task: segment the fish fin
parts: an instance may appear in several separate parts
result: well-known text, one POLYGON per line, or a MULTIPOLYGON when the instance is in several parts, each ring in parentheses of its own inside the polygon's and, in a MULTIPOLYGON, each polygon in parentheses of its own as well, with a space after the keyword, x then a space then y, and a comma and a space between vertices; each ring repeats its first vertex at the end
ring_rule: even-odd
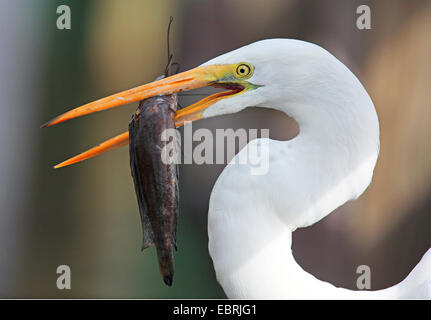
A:
POLYGON ((145 212, 141 212, 141 210, 140 209, 143 234, 143 241, 141 249, 142 251, 147 248, 151 246, 155 245, 153 232, 149 219, 148 214, 145 212))
POLYGON ((138 165, 139 159, 134 146, 135 144, 135 136, 136 132, 134 129, 134 124, 133 119, 129 124, 129 146, 131 174, 133 178, 135 190, 138 202, 142 228, 143 236, 143 240, 141 249, 142 251, 147 248, 155 244, 154 235, 149 218, 148 213, 148 208, 145 199, 142 184, 140 180, 139 169, 138 165))
MULTIPOLYGON (((174 216, 173 227, 171 237, 171 242, 176 251, 178 250, 177 245, 177 233, 176 235, 177 229, 177 224, 179 213, 179 188, 178 183, 177 183, 175 189, 175 200, 176 198, 175 205, 175 212, 174 216)), ((177 178, 177 182, 179 181, 179 166, 175 165, 176 176, 177 178)))

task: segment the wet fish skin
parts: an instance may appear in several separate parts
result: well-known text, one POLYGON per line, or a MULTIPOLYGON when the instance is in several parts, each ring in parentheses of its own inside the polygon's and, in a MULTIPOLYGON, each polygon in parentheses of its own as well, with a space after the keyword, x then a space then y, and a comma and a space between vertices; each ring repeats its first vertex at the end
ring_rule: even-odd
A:
POLYGON ((175 127, 174 117, 177 106, 177 94, 158 96, 141 101, 129 124, 129 139, 130 165, 139 207, 143 232, 143 239, 142 250, 150 246, 155 245, 157 251, 159 267, 164 281, 168 286, 172 285, 174 270, 173 248, 177 249, 176 236, 177 222, 179 209, 178 168, 177 164, 165 164, 162 160, 162 149, 171 141, 161 141, 161 135, 164 130, 175 127))

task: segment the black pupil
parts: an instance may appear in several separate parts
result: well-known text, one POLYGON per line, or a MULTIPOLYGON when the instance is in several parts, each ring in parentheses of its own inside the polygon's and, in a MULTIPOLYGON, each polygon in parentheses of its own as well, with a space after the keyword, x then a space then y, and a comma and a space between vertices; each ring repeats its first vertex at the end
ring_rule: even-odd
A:
POLYGON ((246 72, 246 68, 244 67, 240 67, 239 71, 242 75, 243 74, 246 72))

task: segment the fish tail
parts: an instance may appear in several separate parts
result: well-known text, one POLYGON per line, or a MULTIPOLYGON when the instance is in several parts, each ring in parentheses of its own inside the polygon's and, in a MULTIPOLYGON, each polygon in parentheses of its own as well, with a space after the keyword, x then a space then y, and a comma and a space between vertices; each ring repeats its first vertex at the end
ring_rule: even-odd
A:
POLYGON ((160 272, 166 285, 171 286, 173 281, 174 269, 174 262, 173 251, 171 247, 167 250, 166 249, 158 250, 158 253, 157 251, 160 272))

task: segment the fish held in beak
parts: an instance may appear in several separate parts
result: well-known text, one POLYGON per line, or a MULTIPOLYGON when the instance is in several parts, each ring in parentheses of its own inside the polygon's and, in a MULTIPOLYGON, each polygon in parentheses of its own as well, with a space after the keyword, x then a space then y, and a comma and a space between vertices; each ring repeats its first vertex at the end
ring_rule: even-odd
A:
POLYGON ((177 107, 177 94, 152 97, 141 101, 129 124, 129 139, 130 165, 139 207, 143 233, 142 251, 150 246, 155 245, 157 253, 160 272, 166 285, 171 286, 173 281, 174 265, 173 248, 177 249, 176 238, 177 221, 179 210, 178 165, 174 163, 166 164, 162 157, 162 153, 169 141, 162 141, 162 133, 167 129, 175 129, 175 123, 174 118, 177 107))

